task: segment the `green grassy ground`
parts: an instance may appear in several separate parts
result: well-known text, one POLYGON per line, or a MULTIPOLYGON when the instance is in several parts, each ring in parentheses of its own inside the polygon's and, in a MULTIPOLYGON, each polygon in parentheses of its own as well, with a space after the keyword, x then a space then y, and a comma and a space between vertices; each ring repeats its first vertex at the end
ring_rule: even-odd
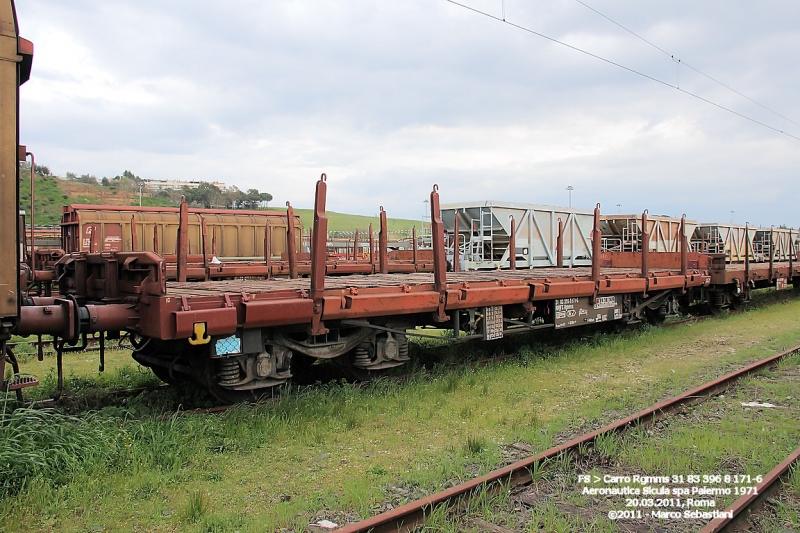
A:
MULTIPOLYGON (((62 206, 71 203, 86 203, 72 199, 59 187, 61 180, 55 177, 36 175, 34 184, 36 196, 35 202, 36 216, 35 221, 37 225, 56 225, 60 223, 62 206)), ((29 214, 30 208, 30 184, 29 171, 22 171, 23 176, 20 182, 20 207, 29 214)))
MULTIPOLYGON (((351 232, 357 229, 365 236, 371 223, 376 237, 380 227, 380 220, 377 216, 373 217, 358 215, 353 215, 328 211, 328 232, 351 232)), ((393 218, 387 218, 387 223, 388 231, 393 232, 406 232, 409 237, 414 226, 420 234, 422 230, 422 224, 420 220, 412 220, 393 218)), ((304 228, 309 228, 313 227, 313 209, 294 209, 295 213, 300 216, 304 228)))
MULTIPOLYGON (((383 381, 361 388, 337 384, 290 390, 274 403, 240 407, 220 415, 196 415, 174 418, 161 410, 157 392, 75 418, 53 412, 20 410, 3 416, 0 455, 0 478, 6 486, 0 504, 0 529, 7 531, 273 531, 288 527, 301 532, 309 522, 324 518, 339 522, 364 516, 449 485, 499 466, 507 444, 523 441, 542 451, 559 438, 616 418, 746 363, 800 342, 800 302, 792 301, 713 320, 619 336, 578 337, 561 349, 516 341, 521 357, 498 364, 422 376, 403 383, 383 381)), ((86 367, 96 374, 95 360, 86 367)))

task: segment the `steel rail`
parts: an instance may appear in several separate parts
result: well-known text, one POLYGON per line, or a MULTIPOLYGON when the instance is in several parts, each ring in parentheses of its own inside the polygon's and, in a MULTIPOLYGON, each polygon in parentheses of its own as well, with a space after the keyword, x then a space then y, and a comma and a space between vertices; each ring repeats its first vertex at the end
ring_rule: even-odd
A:
POLYGON ((574 452, 580 447, 592 444, 598 436, 622 431, 636 425, 646 426, 662 419, 669 415, 722 391, 741 378, 775 364, 781 359, 800 350, 799 345, 790 349, 735 371, 682 394, 663 401, 635 414, 535 455, 466 482, 356 523, 347 525, 337 531, 338 533, 383 532, 410 532, 423 523, 426 517, 434 508, 442 505, 453 504, 469 496, 476 489, 508 483, 509 488, 527 484, 532 481, 531 470, 544 462, 564 453, 574 452))
POLYGON ((703 528, 700 533, 716 533, 736 530, 735 528, 743 526, 753 512, 763 505, 767 497, 780 490, 780 481, 790 474, 792 466, 800 461, 800 448, 798 448, 768 473, 756 487, 756 493, 742 495, 723 511, 732 513, 730 517, 723 517, 714 519, 703 528))

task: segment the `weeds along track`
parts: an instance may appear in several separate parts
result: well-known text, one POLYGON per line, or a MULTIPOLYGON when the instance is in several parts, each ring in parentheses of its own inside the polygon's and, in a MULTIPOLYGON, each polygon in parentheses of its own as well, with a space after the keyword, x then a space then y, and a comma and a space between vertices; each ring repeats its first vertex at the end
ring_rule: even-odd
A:
POLYGON ((784 503, 778 498, 788 496, 781 493, 782 486, 792 475, 797 476, 796 466, 800 460, 800 448, 797 448, 766 475, 761 482, 757 484, 756 490, 742 495, 725 509, 729 516, 714 519, 702 529, 700 533, 715 533, 753 530, 754 526, 768 526, 771 517, 775 512, 775 502, 784 503))
MULTIPOLYGON (((756 394, 763 388, 757 380, 742 381, 759 373, 776 382, 774 370, 781 367, 788 358, 796 359, 800 346, 796 346, 651 406, 637 413, 542 452, 461 484, 340 529, 340 533, 414 531, 432 520, 462 524, 453 530, 472 529, 500 532, 519 529, 517 522, 509 528, 478 519, 470 521, 476 510, 498 505, 497 495, 511 495, 515 501, 514 511, 528 506, 549 508, 549 516, 540 517, 545 530, 573 531, 568 522, 558 526, 559 514, 571 515, 573 526, 591 522, 595 513, 564 500, 559 508, 552 493, 544 497, 536 492, 546 471, 553 468, 565 471, 578 467, 584 483, 590 485, 604 478, 601 470, 613 466, 603 463, 604 452, 613 447, 618 453, 627 445, 635 445, 633 439, 645 442, 657 438, 672 425, 671 421, 680 417, 691 418, 686 411, 697 404, 712 402, 727 404, 724 393, 736 384, 754 389, 756 394)), ((632 515, 620 514, 616 524, 619 531, 668 531, 659 529, 661 523, 669 523, 669 531, 697 531, 703 522, 681 520, 673 515, 663 515, 660 521, 650 519, 652 511, 665 512, 674 511, 664 506, 678 500, 667 502, 664 496, 647 496, 628 503, 622 496, 616 496, 617 509, 630 511, 632 515), (654 508, 653 499, 659 499, 660 507, 654 508), (647 518, 647 525, 641 520, 647 518)), ((766 491, 767 485, 786 475, 799 456, 795 453, 778 469, 763 477, 747 473, 742 465, 731 465, 742 480, 735 479, 738 487, 754 487, 751 492, 766 491)), ((755 401, 749 409, 772 409, 778 413, 777 420, 797 422, 793 411, 789 409, 782 413, 771 404, 755 401)), ((644 470, 641 463, 621 473, 617 478, 644 470)), ((704 479, 702 473, 696 484, 715 484, 716 478, 704 479)), ((737 517, 750 504, 743 500, 738 506, 737 517)), ((796 368, 788 371, 790 380, 798 380, 796 368)), ((684 486, 695 479, 674 479, 684 486)), ((591 503, 596 507, 605 502, 594 498, 591 503)), ((726 413, 713 414, 724 421, 726 413)), ((682 449, 683 454, 695 453, 690 449, 682 449)), ((718 485, 732 481, 720 479, 718 485)), ((709 473, 704 476, 715 476, 719 473, 709 473)), ((533 524, 525 524, 526 530, 533 524)), ((708 526, 719 528, 725 525, 708 526)))

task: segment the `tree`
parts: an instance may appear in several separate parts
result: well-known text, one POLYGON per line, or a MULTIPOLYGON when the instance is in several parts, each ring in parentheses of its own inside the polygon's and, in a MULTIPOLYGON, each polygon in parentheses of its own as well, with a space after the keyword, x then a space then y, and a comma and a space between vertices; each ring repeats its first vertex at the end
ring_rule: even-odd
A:
POLYGON ((208 182, 201 182, 197 188, 190 188, 185 185, 182 189, 182 193, 186 198, 187 202, 199 204, 203 207, 208 208, 223 205, 223 193, 218 187, 208 182))
POLYGON ((41 175, 48 176, 51 174, 50 170, 47 166, 41 165, 35 165, 35 173, 41 175))
POLYGON ((240 190, 235 186, 231 186, 224 192, 224 200, 225 206, 231 209, 235 209, 240 208, 246 199, 246 194, 240 190))

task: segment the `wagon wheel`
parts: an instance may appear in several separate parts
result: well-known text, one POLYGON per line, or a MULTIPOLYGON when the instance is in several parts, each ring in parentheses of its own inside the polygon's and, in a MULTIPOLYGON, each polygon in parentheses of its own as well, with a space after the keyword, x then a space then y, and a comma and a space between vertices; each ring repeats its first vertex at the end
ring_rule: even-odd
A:
POLYGON ((658 326, 663 324, 665 320, 665 316, 661 315, 658 309, 645 308, 645 315, 647 319, 648 323, 658 326))
POLYGON ((370 382, 387 375, 395 366, 376 370, 371 370, 359 367, 354 364, 355 350, 350 351, 333 359, 342 369, 342 373, 350 380, 360 382, 370 382))
POLYGON ((157 378, 166 383, 172 385, 185 382, 189 379, 186 375, 179 372, 172 372, 171 376, 169 369, 165 367, 157 365, 153 365, 148 367, 157 378))
MULTIPOLYGON (((326 379, 320 375, 320 370, 324 370, 319 366, 313 366, 317 359, 301 353, 295 352, 292 356, 290 366, 292 377, 292 381, 299 384, 311 384, 317 381, 326 379)), ((326 368, 330 369, 330 365, 326 368)))
POLYGON ((216 366, 216 361, 209 356, 202 357, 202 365, 200 369, 202 378, 201 384, 205 386, 212 395, 223 402, 230 404, 241 403, 255 403, 265 396, 271 396, 273 387, 265 387, 257 389, 247 390, 233 390, 220 386, 217 380, 217 376, 218 370, 216 366))

